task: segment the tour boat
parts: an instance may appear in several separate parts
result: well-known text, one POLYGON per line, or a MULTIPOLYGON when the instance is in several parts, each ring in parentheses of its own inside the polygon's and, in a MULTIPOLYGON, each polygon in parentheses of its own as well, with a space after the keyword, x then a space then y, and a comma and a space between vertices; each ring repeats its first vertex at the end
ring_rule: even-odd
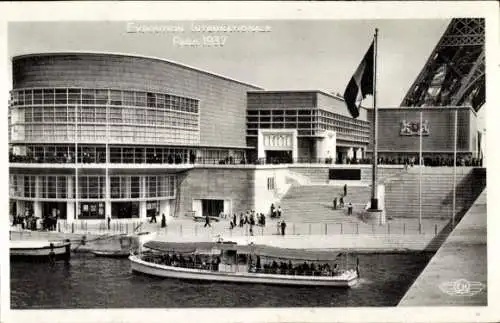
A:
MULTIPOLYGON (((299 258, 293 257, 294 266, 292 262, 290 250, 256 245, 240 245, 233 243, 170 243, 151 241, 145 245, 152 252, 133 254, 129 257, 132 272, 161 277, 191 280, 203 280, 225 282, 285 285, 314 286, 351 287, 357 283, 359 275, 358 264, 355 269, 343 270, 326 270, 328 265, 316 263, 315 267, 305 261, 311 261, 303 251, 304 256, 299 258), (289 260, 288 264, 281 262, 281 268, 275 260, 289 260), (263 258, 273 265, 265 264, 262 270, 263 258), (189 260, 183 262, 184 256, 188 256, 189 260), (299 268, 306 268, 309 270, 299 270, 299 268), (212 259, 204 262, 202 259, 212 259)), ((322 261, 339 261, 339 255, 328 253, 328 260, 324 256, 322 261)))
POLYGON ((71 244, 68 240, 61 242, 42 241, 38 240, 39 241, 10 241, 10 260, 36 260, 40 261, 67 260, 70 258, 71 250, 71 244))

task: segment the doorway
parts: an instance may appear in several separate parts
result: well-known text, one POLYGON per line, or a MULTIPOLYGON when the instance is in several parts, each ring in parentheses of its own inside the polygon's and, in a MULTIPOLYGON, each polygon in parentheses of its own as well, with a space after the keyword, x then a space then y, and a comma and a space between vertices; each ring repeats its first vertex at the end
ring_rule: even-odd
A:
POLYGON ((266 153, 266 164, 276 164, 287 163, 291 163, 293 162, 292 155, 292 151, 269 150, 268 150, 264 153, 266 153))
POLYGON ((53 217, 59 219, 65 219, 67 218, 66 213, 67 210, 66 206, 67 202, 42 202, 42 217, 53 217))
POLYGON ((217 217, 221 214, 220 213, 224 212, 224 200, 211 200, 203 199, 202 202, 202 216, 206 216, 217 217))

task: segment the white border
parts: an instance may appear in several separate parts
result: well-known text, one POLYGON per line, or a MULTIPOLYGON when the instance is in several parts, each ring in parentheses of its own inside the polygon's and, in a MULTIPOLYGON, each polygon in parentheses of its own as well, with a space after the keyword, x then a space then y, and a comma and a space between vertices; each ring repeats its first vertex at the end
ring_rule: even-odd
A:
MULTIPOLYGON (((9 21, 72 21, 76 20, 87 21, 111 20, 116 21, 160 20, 272 19, 372 19, 376 18, 393 19, 419 18, 424 19, 462 17, 486 17, 487 100, 489 108, 487 121, 488 161, 488 196, 500 197, 496 183, 496 165, 500 165, 498 149, 494 146, 498 128, 496 117, 500 104, 498 87, 500 83, 498 73, 499 41, 498 6, 495 1, 429 2, 384 2, 347 2, 343 3, 303 2, 280 3, 276 2, 249 3, 223 2, 218 3, 200 2, 147 3, 141 2, 112 2, 0 3, 0 37, 2 41, 0 59, 1 76, 0 81, 0 100, 4 117, 0 118, 0 129, 4 130, 0 150, 4 166, 2 170, 2 215, 0 224, 4 234, 8 229, 8 174, 7 113, 8 91, 11 87, 7 50, 7 25, 9 21)), ((2 322, 165 322, 244 322, 335 322, 339 321, 350 322, 365 321, 396 322, 404 321, 421 322, 458 322, 499 321, 500 313, 494 306, 498 299, 498 254, 498 235, 495 231, 500 223, 494 211, 495 204, 490 202, 488 212, 488 250, 488 308, 465 307, 407 308, 340 308, 318 309, 311 308, 275 309, 214 309, 122 310, 92 310, 10 311, 9 272, 7 251, 8 241, 7 234, 0 235, 1 301, 0 313, 2 322)))

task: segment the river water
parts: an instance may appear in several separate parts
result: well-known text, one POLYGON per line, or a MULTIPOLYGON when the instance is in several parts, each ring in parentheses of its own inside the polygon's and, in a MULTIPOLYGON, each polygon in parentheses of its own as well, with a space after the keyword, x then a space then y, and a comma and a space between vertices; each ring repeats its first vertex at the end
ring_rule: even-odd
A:
POLYGON ((67 265, 60 261, 52 266, 48 264, 11 263, 11 308, 16 309, 58 309, 81 308, 175 308, 198 307, 311 307, 395 306, 430 260, 432 254, 373 254, 371 255, 359 255, 361 280, 359 284, 350 289, 323 287, 293 287, 252 284, 217 283, 164 279, 134 274, 130 273, 130 265, 128 259, 118 259, 96 258, 90 255, 75 255, 67 265))

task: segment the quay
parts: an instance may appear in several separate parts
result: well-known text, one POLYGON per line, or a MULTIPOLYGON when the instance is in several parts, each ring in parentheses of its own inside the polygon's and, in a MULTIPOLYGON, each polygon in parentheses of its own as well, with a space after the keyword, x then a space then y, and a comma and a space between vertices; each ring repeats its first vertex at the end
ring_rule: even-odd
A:
POLYGON ((426 267, 407 292, 400 302, 398 306, 487 306, 487 233, 486 198, 487 194, 485 189, 437 252, 426 267))

